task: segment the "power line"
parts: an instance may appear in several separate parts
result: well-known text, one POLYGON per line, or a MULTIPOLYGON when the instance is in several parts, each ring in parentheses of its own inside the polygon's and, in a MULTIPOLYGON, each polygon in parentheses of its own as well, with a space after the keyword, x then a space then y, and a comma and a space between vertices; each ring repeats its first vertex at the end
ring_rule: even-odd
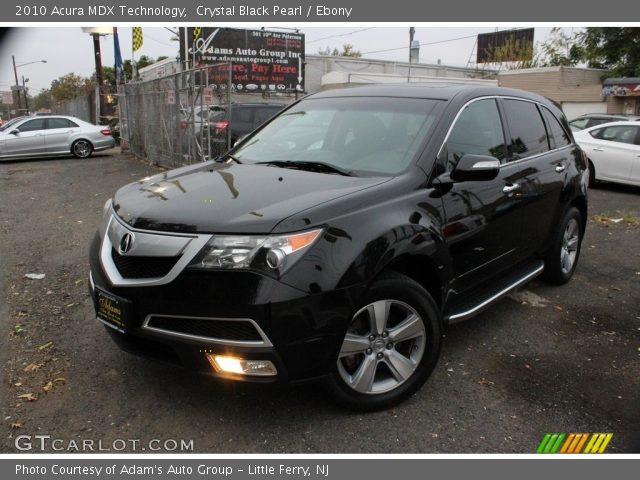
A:
MULTIPOLYGON (((473 35, 471 35, 444 40, 431 42, 425 42, 418 45, 425 46, 438 44, 451 42, 460 40, 464 39, 473 38, 477 37, 477 33, 473 35)), ((378 53, 401 50, 411 48, 408 46, 402 46, 404 47, 399 47, 381 50, 374 51, 362 52, 363 55, 367 54, 378 53)))
POLYGON ((143 37, 146 38, 147 38, 157 43, 166 46, 173 47, 177 46, 174 44, 169 44, 162 41, 158 40, 155 38, 146 33, 143 32, 143 37))
POLYGON ((342 34, 338 34, 324 37, 314 40, 309 41, 305 42, 308 44, 317 42, 328 39, 347 36, 362 32, 376 28, 377 27, 367 27, 369 28, 365 28, 357 30, 342 34))

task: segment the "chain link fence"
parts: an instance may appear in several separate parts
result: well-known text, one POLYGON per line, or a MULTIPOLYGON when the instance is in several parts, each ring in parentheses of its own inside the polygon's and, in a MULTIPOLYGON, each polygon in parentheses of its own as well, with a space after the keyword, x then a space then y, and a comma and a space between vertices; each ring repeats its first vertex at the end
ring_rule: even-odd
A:
POLYGON ((159 165, 171 168, 201 162, 215 157, 227 149, 227 144, 213 143, 210 115, 219 106, 223 108, 228 104, 230 87, 216 83, 210 84, 211 73, 229 69, 227 63, 200 69, 189 70, 155 80, 119 85, 118 98, 120 113, 121 148, 159 165))

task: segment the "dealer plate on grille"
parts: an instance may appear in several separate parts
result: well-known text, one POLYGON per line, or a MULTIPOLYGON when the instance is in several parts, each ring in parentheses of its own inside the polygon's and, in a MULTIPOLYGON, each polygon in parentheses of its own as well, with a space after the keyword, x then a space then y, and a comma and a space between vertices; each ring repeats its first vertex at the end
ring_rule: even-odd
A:
POLYGON ((104 291, 96 286, 96 312, 98 319, 108 326, 124 333, 127 329, 129 313, 131 302, 123 298, 104 291))

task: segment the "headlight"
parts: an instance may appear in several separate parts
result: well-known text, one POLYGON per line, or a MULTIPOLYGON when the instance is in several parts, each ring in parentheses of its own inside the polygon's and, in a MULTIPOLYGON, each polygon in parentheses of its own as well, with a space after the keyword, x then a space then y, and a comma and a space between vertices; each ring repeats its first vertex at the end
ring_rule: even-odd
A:
POLYGON ((257 236, 249 235, 235 236, 220 235, 212 238, 190 265, 191 268, 204 269, 242 269, 253 268, 265 270, 280 274, 293 265, 316 240, 320 235, 323 229, 318 229, 302 233, 273 236, 257 236))

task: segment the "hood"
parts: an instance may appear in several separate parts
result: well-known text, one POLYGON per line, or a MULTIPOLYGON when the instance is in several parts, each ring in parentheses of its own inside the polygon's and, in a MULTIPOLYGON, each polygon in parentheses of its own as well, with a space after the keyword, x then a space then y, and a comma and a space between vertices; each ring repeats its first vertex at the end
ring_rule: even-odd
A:
POLYGON ((279 222, 297 213, 384 182, 390 178, 353 177, 280 168, 274 166, 208 162, 170 171, 127 185, 116 192, 113 201, 113 206, 119 217, 132 227, 140 229, 179 232, 217 233, 270 233, 279 222))

